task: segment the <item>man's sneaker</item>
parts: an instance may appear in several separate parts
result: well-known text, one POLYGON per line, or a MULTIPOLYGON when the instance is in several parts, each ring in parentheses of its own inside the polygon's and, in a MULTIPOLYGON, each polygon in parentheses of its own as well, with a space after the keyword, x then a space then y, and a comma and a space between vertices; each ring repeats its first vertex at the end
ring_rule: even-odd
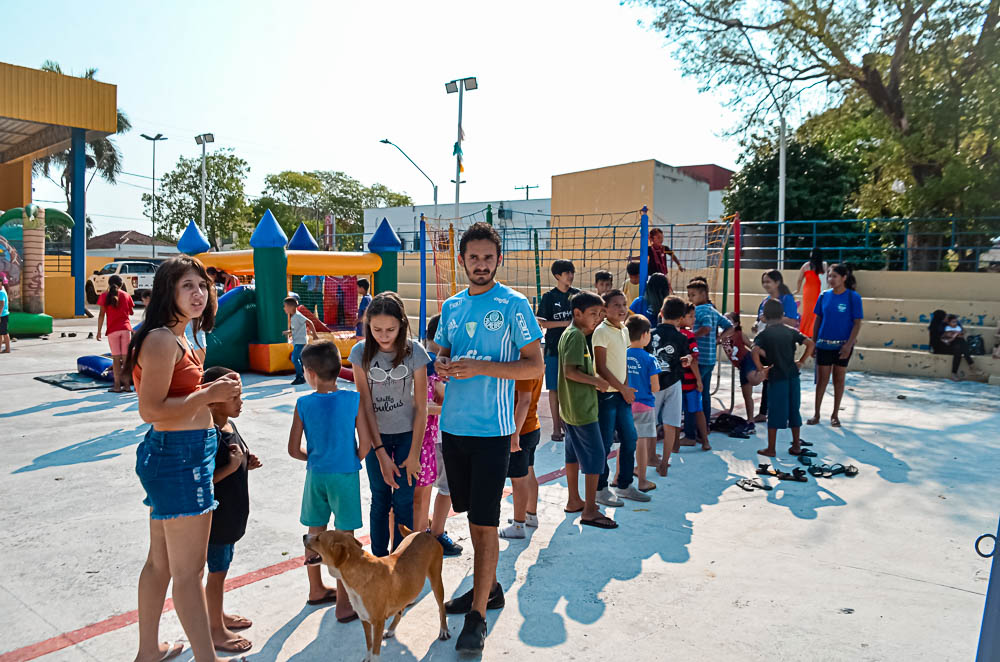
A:
POLYGON ((525 525, 529 527, 536 528, 538 527, 538 519, 537 514, 527 513, 526 518, 525 525))
POLYGON ((523 539, 526 537, 525 528, 525 523, 513 521, 510 525, 499 530, 499 537, 506 539, 523 539))
POLYGON ((629 487, 623 489, 618 487, 615 491, 618 497, 622 499, 628 499, 641 502, 647 502, 651 501, 651 497, 648 495, 640 491, 634 486, 630 485, 629 487))
POLYGON ((442 547, 444 556, 457 556, 462 554, 463 547, 455 542, 448 536, 447 532, 442 532, 436 539, 442 547))
POLYGON ((466 614, 464 626, 456 641, 456 651, 463 653, 478 653, 483 651, 487 632, 487 625, 484 617, 476 611, 471 611, 466 614))
POLYGON ((610 507, 621 507, 625 505, 620 499, 616 498, 609 488, 604 489, 599 491, 596 496, 596 502, 602 505, 610 507))
POLYGON ((291 383, 291 385, 298 385, 305 384, 306 382, 304 378, 296 377, 291 383))
MULTIPOLYGON (((473 589, 470 589, 467 593, 445 603, 445 609, 448 614, 455 614, 470 613, 473 601, 473 589)), ((487 610, 498 609, 505 607, 505 600, 502 588, 498 581, 490 593, 487 605, 487 610)))

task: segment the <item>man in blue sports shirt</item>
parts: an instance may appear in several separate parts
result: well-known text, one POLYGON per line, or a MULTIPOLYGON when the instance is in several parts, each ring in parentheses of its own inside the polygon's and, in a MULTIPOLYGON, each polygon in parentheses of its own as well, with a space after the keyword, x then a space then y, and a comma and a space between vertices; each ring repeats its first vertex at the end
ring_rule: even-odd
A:
POLYGON ((468 228, 461 237, 459 257, 470 286, 444 302, 435 341, 442 348, 434 365, 438 373, 448 379, 440 422, 443 456, 455 512, 468 511, 474 554, 474 589, 446 603, 448 613, 466 613, 465 625, 455 644, 458 651, 473 653, 483 651, 486 633, 485 610, 504 607, 504 595, 495 577, 499 551, 497 528, 500 520, 500 505, 508 467, 511 437, 516 431, 514 416, 515 380, 539 379, 544 371, 540 340, 543 335, 526 296, 494 280, 502 259, 501 239, 492 226, 479 222, 468 228))

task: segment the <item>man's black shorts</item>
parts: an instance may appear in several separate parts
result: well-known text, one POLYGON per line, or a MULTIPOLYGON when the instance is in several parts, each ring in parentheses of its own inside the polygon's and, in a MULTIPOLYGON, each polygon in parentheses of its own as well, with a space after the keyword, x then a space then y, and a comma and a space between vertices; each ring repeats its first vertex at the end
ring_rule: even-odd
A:
POLYGON ((825 349, 817 348, 815 351, 816 364, 822 366, 834 366, 847 367, 853 352, 845 359, 840 358, 840 349, 825 349))
POLYGON ((519 436, 519 441, 520 451, 511 453, 509 463, 507 475, 510 478, 520 478, 528 475, 529 468, 534 466, 535 451, 540 439, 541 428, 519 436))
POLYGON ((469 522, 474 525, 497 527, 500 521, 500 505, 507 475, 510 452, 510 436, 477 437, 453 435, 441 430, 442 452, 446 469, 453 510, 457 512, 468 512, 469 522))

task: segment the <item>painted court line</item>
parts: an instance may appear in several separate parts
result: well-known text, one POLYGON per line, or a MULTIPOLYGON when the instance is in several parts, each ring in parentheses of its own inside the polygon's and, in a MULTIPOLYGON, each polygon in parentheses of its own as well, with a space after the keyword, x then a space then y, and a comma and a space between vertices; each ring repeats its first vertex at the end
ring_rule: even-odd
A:
MULTIPOLYGON (((56 636, 0 655, 0 662, 26 662, 80 643, 90 639, 134 624, 138 621, 137 609, 56 636)), ((299 556, 229 579, 224 583, 226 592, 285 573, 303 566, 305 556, 299 556)), ((540 486, 565 476, 565 467, 537 477, 540 486)), ((173 601, 169 597, 165 602, 163 612, 173 611, 173 601)), ((357 538, 365 545, 370 544, 370 537, 366 535, 357 538)), ((511 488, 507 487, 504 491, 505 497, 511 494, 511 488)), ((617 451, 612 451, 609 460, 617 455, 617 451)), ((449 516, 456 516, 453 511, 449 516)))

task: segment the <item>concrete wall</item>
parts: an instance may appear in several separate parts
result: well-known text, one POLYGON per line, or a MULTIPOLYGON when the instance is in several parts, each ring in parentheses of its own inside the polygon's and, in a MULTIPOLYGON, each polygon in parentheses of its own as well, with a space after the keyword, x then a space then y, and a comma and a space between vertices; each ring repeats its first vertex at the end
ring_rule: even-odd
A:
POLYGON ((68 274, 51 275, 47 274, 45 278, 45 299, 44 312, 54 318, 62 319, 74 318, 75 306, 74 293, 75 279, 68 274))

